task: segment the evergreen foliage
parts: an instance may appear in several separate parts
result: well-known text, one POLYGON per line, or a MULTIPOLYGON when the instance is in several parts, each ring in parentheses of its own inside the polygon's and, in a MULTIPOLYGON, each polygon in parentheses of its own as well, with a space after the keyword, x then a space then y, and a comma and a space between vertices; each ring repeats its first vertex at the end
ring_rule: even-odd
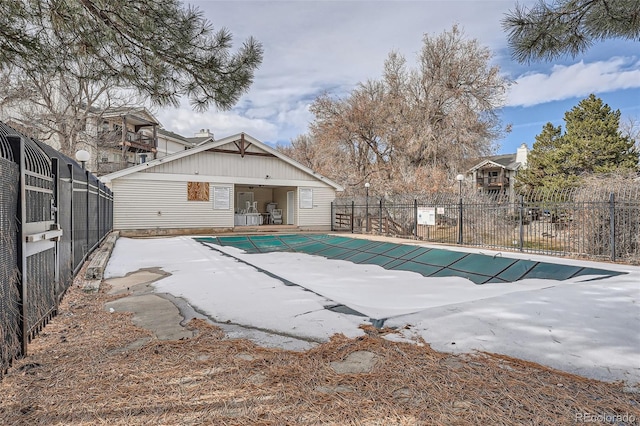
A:
POLYGON ((508 40, 514 59, 520 62, 527 62, 538 59, 551 60, 567 54, 574 56, 587 50, 594 42, 612 38, 640 41, 640 2, 636 0, 551 0, 548 5, 545 1, 541 0, 531 8, 520 5, 508 13, 502 23, 504 29, 508 34, 508 40))
POLYGON ((234 53, 230 51, 232 44, 232 35, 226 28, 214 32, 211 24, 197 8, 183 6, 179 0, 10 0, 0 2, 0 71, 19 68, 26 73, 48 76, 62 74, 67 78, 87 82, 109 81, 118 87, 134 89, 148 97, 153 104, 160 106, 177 106, 182 96, 188 97, 194 109, 204 110, 214 105, 222 109, 231 108, 251 85, 255 71, 262 61, 262 45, 251 37, 234 53))
POLYGON ((556 190, 577 186, 583 176, 622 171, 638 170, 639 153, 635 147, 635 141, 627 136, 623 136, 620 130, 620 110, 614 111, 599 98, 592 94, 564 115, 565 130, 563 134, 560 126, 556 127, 549 123, 545 125, 541 133, 537 136, 532 150, 529 154, 527 168, 518 175, 519 186, 531 189, 542 188, 556 190))

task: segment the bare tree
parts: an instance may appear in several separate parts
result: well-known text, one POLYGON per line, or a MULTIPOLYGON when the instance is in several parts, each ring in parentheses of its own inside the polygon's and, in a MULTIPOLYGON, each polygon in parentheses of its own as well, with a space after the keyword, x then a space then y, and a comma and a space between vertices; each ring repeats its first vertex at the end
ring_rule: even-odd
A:
POLYGON ((501 129, 496 110, 503 105, 509 82, 501 76, 498 67, 490 65, 492 54, 488 49, 481 46, 477 40, 466 40, 461 30, 455 25, 452 30, 435 37, 425 36, 422 50, 419 56, 418 68, 410 71, 405 83, 407 95, 404 105, 405 110, 401 116, 406 119, 406 126, 414 132, 407 138, 404 153, 407 159, 416 166, 432 165, 437 166, 444 165, 450 168, 457 165, 466 158, 487 154, 492 150, 491 143, 500 135, 501 129))
POLYGON ((296 137, 287 145, 277 145, 276 149, 305 166, 313 170, 317 170, 326 169, 330 161, 330 157, 327 153, 320 150, 320 146, 314 143, 310 136, 304 134, 296 137))
POLYGON ((628 116, 627 118, 620 123, 620 131, 623 136, 627 137, 635 142, 636 151, 640 153, 640 122, 637 117, 628 116))
POLYGON ((498 67, 490 64, 492 56, 489 50, 479 45, 478 40, 467 40, 459 28, 455 25, 451 30, 436 36, 425 35, 417 66, 410 69, 405 58, 397 52, 392 52, 386 61, 382 78, 361 83, 344 99, 325 94, 316 99, 310 108, 315 117, 303 146, 295 141, 288 152, 296 158, 305 158, 322 173, 344 184, 348 192, 362 192, 366 181, 380 194, 412 192, 421 193, 439 190, 449 186, 453 176, 458 173, 465 159, 490 153, 493 149, 493 142, 502 132, 496 110, 502 106, 510 82, 500 75, 498 67), (317 161, 317 156, 323 156, 323 161, 317 161))
POLYGON ((11 67, 0 74, 0 79, 5 85, 5 89, 0 96, 0 104, 4 120, 17 120, 17 124, 37 138, 51 145, 65 154, 72 157, 77 150, 84 149, 94 154, 97 149, 97 126, 101 121, 102 114, 109 109, 135 104, 139 105, 143 101, 134 92, 116 89, 111 80, 95 81, 79 78, 63 72, 56 72, 49 74, 30 72, 19 68, 11 67))
POLYGON ((0 104, 2 119, 17 118, 22 129, 37 130, 37 136, 70 156, 80 147, 96 153, 95 123, 99 123, 101 114, 108 108, 149 104, 158 106, 177 105, 183 97, 188 98, 195 110, 204 110, 212 106, 222 109, 230 109, 252 84, 254 73, 262 61, 262 45, 250 37, 234 53, 231 33, 224 28, 214 32, 212 25, 197 8, 183 4, 180 0, 12 0, 0 2, 0 79, 3 83, 0 104))

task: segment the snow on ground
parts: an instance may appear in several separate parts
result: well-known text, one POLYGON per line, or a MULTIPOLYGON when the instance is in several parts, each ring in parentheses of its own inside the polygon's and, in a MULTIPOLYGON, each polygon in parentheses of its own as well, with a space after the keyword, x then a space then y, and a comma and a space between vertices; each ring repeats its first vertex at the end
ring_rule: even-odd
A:
POLYGON ((105 272, 105 278, 118 277, 142 268, 159 267, 173 275, 154 283, 155 290, 183 298, 195 308, 217 322, 227 322, 317 341, 324 341, 337 332, 353 338, 363 333, 358 326, 372 319, 385 319, 385 325, 402 328, 406 338, 422 337, 436 350, 455 352, 485 351, 506 354, 588 377, 609 381, 622 380, 632 384, 640 382, 640 270, 636 267, 517 254, 505 254, 510 257, 591 267, 626 272, 622 275, 591 281, 586 277, 563 281, 547 280, 524 280, 513 283, 476 285, 462 277, 428 278, 412 272, 386 270, 376 265, 360 265, 349 262, 296 253, 247 254, 233 247, 206 246, 188 237, 149 239, 119 239, 105 272), (324 308, 337 303, 345 305, 365 315, 361 317, 331 311, 324 308), (300 286, 285 285, 284 280, 300 286))

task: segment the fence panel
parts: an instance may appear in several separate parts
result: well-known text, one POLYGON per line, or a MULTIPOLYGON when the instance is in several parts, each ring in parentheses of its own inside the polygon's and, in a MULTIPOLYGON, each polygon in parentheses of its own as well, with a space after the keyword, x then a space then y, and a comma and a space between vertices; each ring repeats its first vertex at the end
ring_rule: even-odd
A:
POLYGON ((87 256, 112 229, 112 192, 72 160, 45 144, 27 138, 0 121, 0 377, 4 373, 14 359, 27 354, 27 344, 57 312, 58 303, 87 256))
POLYGON ((45 325, 55 312, 57 305, 55 298, 56 269, 56 240, 61 233, 54 221, 55 202, 54 197, 54 182, 50 158, 32 141, 21 136, 8 136, 7 139, 13 151, 14 158, 20 166, 19 220, 18 235, 20 241, 18 245, 18 267, 20 274, 19 284, 21 291, 21 316, 20 321, 22 353, 26 354, 27 342, 45 325))
POLYGON ((72 185, 70 172, 66 164, 62 164, 57 168, 59 169, 58 186, 58 198, 57 221, 63 231, 60 241, 58 243, 58 254, 59 280, 61 285, 57 292, 58 298, 64 293, 73 280, 74 271, 72 238, 72 216, 71 212, 72 198, 72 185))
POLYGON ((415 234, 416 238, 427 241, 448 244, 455 244, 458 238, 459 224, 459 211, 458 204, 445 203, 441 202, 430 202, 428 203, 416 203, 416 209, 421 217, 426 215, 427 219, 417 221, 417 231, 415 234))
POLYGON ((78 271, 88 253, 89 246, 88 237, 88 186, 85 172, 79 167, 73 167, 72 172, 73 191, 72 192, 73 202, 72 206, 73 224, 73 241, 74 273, 78 271))
POLYGON ((88 231, 88 250, 90 253, 98 243, 100 238, 98 234, 99 222, 99 191, 97 178, 93 175, 88 175, 89 178, 88 183, 88 203, 87 207, 88 217, 87 225, 88 231))
MULTIPOLYGON (((508 202, 492 202, 482 201, 469 204, 462 202, 462 216, 463 220, 462 229, 462 240, 458 243, 468 245, 473 245, 492 248, 500 248, 517 246, 518 242, 518 234, 517 229, 520 222, 520 213, 517 205, 508 202)), ((460 210, 459 202, 456 210, 460 210)))
POLYGON ((55 297, 56 269, 56 245, 58 229, 55 225, 54 212, 56 208, 54 196, 54 177, 50 158, 31 140, 22 137, 25 156, 25 168, 24 172, 25 180, 24 193, 26 197, 26 220, 23 224, 22 236, 25 241, 26 272, 23 271, 23 284, 26 288, 23 301, 26 323, 26 334, 30 340, 45 325, 55 312, 57 305, 55 297))
POLYGON ((608 188, 609 191, 575 190, 548 194, 530 193, 511 199, 505 197, 476 194, 434 194, 428 200, 415 201, 411 204, 401 201, 377 200, 373 204, 361 199, 338 199, 333 202, 333 230, 378 234, 417 239, 436 243, 465 245, 558 256, 570 256, 601 260, 621 261, 634 264, 640 263, 640 189, 635 186, 630 189, 608 188))
POLYGON ((71 173, 69 168, 69 164, 74 162, 73 160, 49 146, 37 140, 32 141, 50 158, 52 167, 52 174, 54 186, 54 194, 55 208, 53 212, 54 221, 62 231, 62 235, 58 238, 56 246, 57 250, 57 258, 56 262, 57 272, 56 287, 54 292, 58 303, 73 280, 73 266, 71 228, 72 215, 71 214, 71 173))
POLYGON ((19 166, 15 163, 12 150, 5 136, 4 128, 0 127, 0 377, 8 368, 12 360, 21 354, 21 348, 19 324, 21 299, 19 289, 19 271, 17 266, 18 258, 17 248, 18 242, 18 233, 15 219, 18 208, 19 184, 20 171, 19 166))

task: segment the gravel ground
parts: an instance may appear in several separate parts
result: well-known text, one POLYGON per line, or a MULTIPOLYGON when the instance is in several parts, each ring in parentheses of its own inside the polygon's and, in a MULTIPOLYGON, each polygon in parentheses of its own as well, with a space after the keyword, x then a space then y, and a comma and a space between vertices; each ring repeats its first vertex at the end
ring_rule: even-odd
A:
POLYGON ((96 293, 85 293, 76 286, 69 289, 56 316, 29 345, 28 356, 17 361, 0 382, 0 417, 2 425, 189 425, 212 424, 237 425, 464 425, 487 424, 520 425, 554 425, 587 422, 623 424, 640 424, 640 394, 618 383, 605 383, 560 372, 532 363, 494 354, 451 355, 434 351, 424 342, 407 343, 390 341, 383 336, 394 331, 365 328, 366 335, 355 340, 339 335, 305 352, 260 347, 247 340, 228 339, 223 331, 198 318, 188 324, 196 336, 179 340, 158 341, 151 332, 133 325, 131 313, 105 311, 104 304, 124 295, 109 295, 105 288, 96 293))

